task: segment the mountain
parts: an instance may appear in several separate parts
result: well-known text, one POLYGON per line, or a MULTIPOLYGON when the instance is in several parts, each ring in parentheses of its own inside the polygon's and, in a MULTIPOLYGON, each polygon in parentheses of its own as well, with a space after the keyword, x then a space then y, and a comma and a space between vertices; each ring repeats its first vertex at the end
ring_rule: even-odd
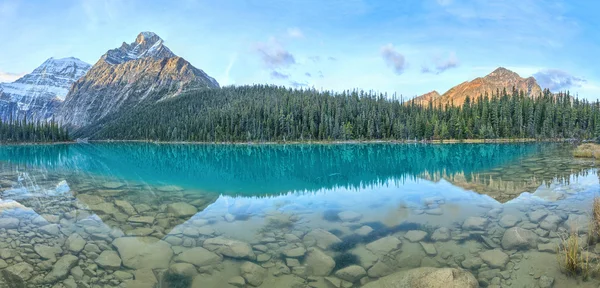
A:
POLYGON ((186 60, 177 56, 168 48, 164 45, 164 41, 157 35, 151 32, 141 32, 131 44, 124 43, 118 48, 107 51, 89 71, 86 75, 73 84, 57 116, 57 120, 62 124, 76 130, 82 127, 96 123, 110 115, 114 115, 120 111, 127 111, 133 107, 157 102, 180 94, 185 91, 209 88, 219 88, 217 81, 209 76, 203 71, 194 67, 186 60))
POLYGON ((468 95, 472 100, 481 97, 481 95, 490 95, 498 90, 501 91, 505 89, 509 94, 513 87, 520 91, 524 91, 527 96, 534 97, 543 92, 541 88, 533 77, 523 78, 516 73, 505 68, 500 67, 484 77, 479 77, 471 81, 464 82, 452 88, 440 96, 436 90, 414 98, 415 103, 421 105, 426 105, 431 103, 435 106, 448 104, 459 105, 463 104, 468 95))
POLYGON ((11 83, 0 83, 0 120, 5 121, 12 119, 20 119, 25 116, 30 120, 48 120, 60 106, 64 98, 75 81, 80 78, 90 69, 91 65, 73 57, 59 59, 49 58, 45 62, 30 73, 11 83))

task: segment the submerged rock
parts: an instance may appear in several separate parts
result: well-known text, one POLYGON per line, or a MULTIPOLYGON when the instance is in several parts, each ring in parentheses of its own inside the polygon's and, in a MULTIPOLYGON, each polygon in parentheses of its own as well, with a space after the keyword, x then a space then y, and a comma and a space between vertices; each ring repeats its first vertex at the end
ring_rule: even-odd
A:
POLYGON ((134 269, 149 268, 169 268, 169 263, 173 255, 173 251, 168 243, 153 237, 123 237, 115 239, 111 244, 116 247, 123 262, 123 266, 134 269))
POLYGON ((436 229, 431 236, 431 240, 434 241, 446 241, 450 240, 451 236, 449 228, 445 227, 441 227, 437 229, 436 229))
POLYGON ((75 233, 70 235, 67 239, 65 244, 68 250, 72 252, 77 253, 81 251, 85 246, 86 242, 79 234, 75 233))
POLYGON ((233 258, 238 258, 254 260, 256 257, 250 245, 247 243, 241 241, 229 239, 222 237, 217 237, 215 238, 211 238, 204 241, 203 246, 206 249, 222 255, 233 258))
POLYGON ((336 271, 335 275, 339 278, 353 283, 356 282, 362 278, 367 275, 367 273, 365 269, 361 266, 356 265, 353 265, 346 267, 337 271, 336 271))
POLYGON ((366 245, 366 248, 372 252, 377 255, 385 255, 400 248, 402 242, 397 238, 393 236, 389 236, 382 238, 372 242, 366 245))
POLYGON ((176 203, 172 203, 168 205, 167 206, 167 210, 168 212, 173 214, 177 217, 189 217, 194 215, 198 212, 196 208, 196 207, 184 202, 180 202, 176 203))
POLYGON ((427 232, 418 230, 410 230, 404 235, 404 239, 405 238, 411 242, 418 242, 422 240, 427 236, 427 232))
POLYGON ((475 288, 479 287, 479 283, 472 274, 465 270, 454 268, 443 268, 421 267, 395 273, 366 284, 362 288, 380 288, 384 287, 395 288, 475 288))
POLYGON ((481 258, 489 267, 493 268, 497 268, 504 269, 509 260, 509 256, 505 253, 499 249, 496 249, 492 250, 488 250, 479 254, 481 258))
POLYGON ((509 228, 513 227, 518 223, 521 221, 521 217, 515 215, 509 214, 508 215, 504 215, 499 221, 499 225, 504 228, 509 228))
POLYGON ((307 267, 307 271, 308 275, 319 276, 327 276, 331 273, 335 266, 335 262, 333 258, 329 256, 317 248, 309 248, 307 254, 305 258, 305 263, 307 267))
POLYGON ((259 286, 263 283, 264 279, 267 275, 267 270, 260 266, 251 262, 245 261, 240 267, 241 272, 241 276, 245 279, 247 283, 253 286, 259 286))
POLYGON ((466 230, 485 230, 488 224, 489 220, 485 218, 479 217, 468 217, 463 223, 462 228, 466 230))
POLYGON ((116 251, 110 250, 104 250, 98 257, 95 261, 100 267, 107 269, 115 270, 120 268, 122 263, 121 259, 117 253, 116 251))
POLYGON ((64 280, 68 275, 71 269, 76 266, 79 259, 77 257, 69 254, 63 256, 55 263, 51 272, 45 276, 44 281, 47 283, 52 283, 56 282, 60 280, 64 280))
POLYGON ((176 262, 183 262, 192 264, 199 267, 216 264, 220 263, 222 261, 222 257, 217 254, 210 251, 204 248, 200 247, 196 247, 186 251, 178 255, 175 259, 176 262))
POLYGON ((29 264, 25 262, 20 262, 20 263, 10 266, 3 270, 2 271, 2 276, 8 287, 22 288, 26 287, 27 280, 31 278, 33 270, 33 267, 29 264))
POLYGON ((316 246, 322 249, 327 249, 330 245, 342 242, 338 237, 331 233, 325 230, 321 229, 315 229, 306 234, 303 238, 303 243, 308 247, 312 246, 316 246))
POLYGON ((532 231, 524 229, 520 227, 514 227, 505 231, 501 241, 503 249, 507 250, 518 249, 523 249, 536 248, 538 236, 532 231))

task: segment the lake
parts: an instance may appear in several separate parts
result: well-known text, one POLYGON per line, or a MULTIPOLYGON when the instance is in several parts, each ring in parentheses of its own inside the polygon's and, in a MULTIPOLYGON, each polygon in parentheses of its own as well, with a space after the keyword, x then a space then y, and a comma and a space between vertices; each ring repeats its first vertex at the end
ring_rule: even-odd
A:
POLYGON ((126 143, 0 146, 0 287, 384 287, 380 279, 416 277, 406 271, 417 267, 458 268, 468 271, 481 287, 599 287, 592 268, 588 279, 567 275, 559 263, 562 258, 559 245, 572 231, 579 234, 579 244, 586 252, 591 266, 596 267, 600 248, 588 234, 593 199, 600 190, 599 177, 594 161, 572 158, 569 145, 553 143, 491 144, 443 144, 216 145, 126 143))

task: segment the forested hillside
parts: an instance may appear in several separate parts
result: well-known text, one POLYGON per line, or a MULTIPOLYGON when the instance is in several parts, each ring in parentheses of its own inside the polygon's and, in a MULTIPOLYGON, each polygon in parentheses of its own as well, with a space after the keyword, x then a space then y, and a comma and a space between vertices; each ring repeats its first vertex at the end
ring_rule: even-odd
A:
POLYGON ((546 90, 536 98, 527 96, 521 91, 497 91, 491 95, 484 95, 480 101, 472 102, 468 96, 462 106, 447 105, 440 107, 414 105, 411 101, 404 103, 398 99, 390 99, 384 95, 359 91, 347 91, 342 93, 322 92, 311 89, 297 90, 273 86, 256 85, 201 90, 150 105, 136 107, 132 110, 112 116, 105 121, 78 131, 79 136, 90 136, 94 139, 227 142, 266 141, 353 140, 404 140, 520 138, 590 138, 600 135, 600 120, 599 103, 575 99, 567 93, 555 95, 546 90))
POLYGON ((20 121, 12 121, 0 122, 0 143, 12 143, 35 142, 43 143, 48 142, 56 142, 69 141, 70 138, 67 130, 61 127, 53 121, 47 122, 38 122, 40 121, 33 122, 29 122, 25 119, 20 121))

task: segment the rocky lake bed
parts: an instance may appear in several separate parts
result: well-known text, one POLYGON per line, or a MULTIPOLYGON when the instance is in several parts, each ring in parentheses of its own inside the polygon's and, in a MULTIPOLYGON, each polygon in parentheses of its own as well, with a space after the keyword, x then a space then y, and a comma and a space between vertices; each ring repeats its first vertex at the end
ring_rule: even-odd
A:
POLYGON ((600 245, 589 239, 591 201, 599 191, 598 177, 593 162, 539 157, 531 161, 544 164, 563 162, 565 174, 561 180, 554 174, 542 175, 540 170, 524 161, 503 170, 490 171, 460 180, 442 177, 434 181, 428 176, 400 181, 387 181, 362 187, 338 187, 268 196, 232 196, 173 185, 153 185, 111 177, 31 168, 24 170, 6 165, 0 175, 0 287, 312 287, 316 288, 351 287, 597 287, 600 283, 593 275, 587 279, 569 276, 560 268, 561 244, 574 230, 592 266, 600 261, 600 245), (478 190, 491 186, 499 192, 497 183, 506 183, 515 174, 520 180, 526 172, 543 179, 552 176, 554 182, 548 181, 529 191, 515 192, 519 185, 511 185, 505 194, 487 195, 478 190), (464 190, 465 181, 472 190, 464 190))

